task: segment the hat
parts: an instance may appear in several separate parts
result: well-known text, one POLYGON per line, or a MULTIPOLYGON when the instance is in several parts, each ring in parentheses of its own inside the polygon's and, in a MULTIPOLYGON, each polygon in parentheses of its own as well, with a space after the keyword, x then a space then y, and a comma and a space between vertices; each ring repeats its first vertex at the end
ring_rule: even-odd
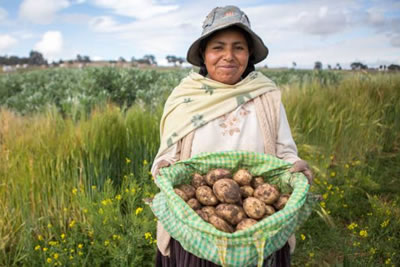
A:
POLYGON ((248 32, 252 40, 253 44, 253 48, 254 64, 260 62, 266 58, 268 54, 268 48, 264 44, 261 38, 251 30, 249 19, 245 13, 235 6, 227 6, 223 7, 217 7, 212 10, 208 15, 203 23, 203 30, 201 35, 190 47, 187 53, 187 61, 192 64, 196 66, 201 66, 203 59, 201 55, 199 50, 201 41, 209 36, 216 31, 230 27, 235 25, 248 32))

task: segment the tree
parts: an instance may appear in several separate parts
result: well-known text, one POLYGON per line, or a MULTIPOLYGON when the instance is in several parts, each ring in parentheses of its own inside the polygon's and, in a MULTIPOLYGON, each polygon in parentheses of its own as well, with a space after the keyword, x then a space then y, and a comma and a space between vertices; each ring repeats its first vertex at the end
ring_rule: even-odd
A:
POLYGON ((395 64, 392 64, 388 66, 388 70, 393 71, 400 71, 400 66, 395 64))
POLYGON ((335 69, 342 70, 342 68, 340 64, 338 63, 337 62, 335 69))
POLYGON ((148 55, 144 55, 143 59, 147 60, 148 61, 150 65, 157 65, 157 63, 155 59, 155 56, 150 54, 146 54, 148 55))
POLYGON ((29 61, 28 61, 30 65, 47 65, 47 61, 43 58, 43 55, 39 52, 31 50, 29 57, 29 61))
POLYGON ((297 65, 297 63, 296 62, 292 62, 292 68, 295 69, 297 65))
POLYGON ((122 62, 126 62, 126 61, 122 56, 118 58, 120 59, 117 61, 122 62))
POLYGON ((178 62, 181 66, 184 61, 185 63, 185 59, 181 57, 177 57, 173 55, 167 55, 166 58, 168 62, 168 63, 172 63, 176 66, 178 62))
POLYGON ((314 69, 317 70, 322 70, 323 65, 322 64, 320 61, 316 61, 314 64, 314 69))
POLYGON ((368 69, 368 66, 363 64, 360 62, 354 62, 350 64, 351 69, 354 70, 361 70, 368 69))

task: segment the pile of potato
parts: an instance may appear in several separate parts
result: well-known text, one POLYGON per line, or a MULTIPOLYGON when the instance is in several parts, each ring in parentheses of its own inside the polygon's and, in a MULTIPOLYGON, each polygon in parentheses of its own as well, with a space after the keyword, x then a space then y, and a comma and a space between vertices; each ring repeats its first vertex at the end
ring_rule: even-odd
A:
POLYGON ((224 169, 214 169, 203 175, 195 173, 190 184, 184 184, 177 186, 174 190, 190 207, 196 211, 203 220, 210 223, 218 229, 225 232, 231 233, 248 228, 264 218, 271 215, 278 210, 283 209, 290 196, 289 194, 281 194, 276 186, 264 182, 263 177, 253 177, 246 169, 240 169, 232 175, 231 171, 224 169))

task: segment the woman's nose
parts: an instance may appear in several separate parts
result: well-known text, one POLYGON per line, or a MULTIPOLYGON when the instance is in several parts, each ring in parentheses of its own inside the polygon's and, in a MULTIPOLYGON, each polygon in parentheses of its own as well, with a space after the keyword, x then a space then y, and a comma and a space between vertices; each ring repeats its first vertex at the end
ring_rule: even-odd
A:
POLYGON ((233 55, 233 49, 228 48, 225 50, 224 59, 228 61, 232 60, 234 56, 233 55))

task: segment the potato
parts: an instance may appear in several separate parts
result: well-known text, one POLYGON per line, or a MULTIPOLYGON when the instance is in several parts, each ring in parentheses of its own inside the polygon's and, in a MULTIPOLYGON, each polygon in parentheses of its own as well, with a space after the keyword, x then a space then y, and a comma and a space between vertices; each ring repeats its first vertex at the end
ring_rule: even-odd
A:
POLYGON ((203 176, 197 173, 196 172, 193 176, 191 183, 191 185, 197 189, 199 187, 203 185, 207 185, 207 184, 203 176))
POLYGON ((278 199, 280 194, 279 193, 278 189, 274 186, 267 183, 265 183, 263 184, 258 186, 255 190, 253 196, 261 200, 266 204, 272 204, 278 199))
POLYGON ((265 204, 265 213, 268 217, 269 216, 275 213, 276 212, 275 208, 271 205, 269 205, 265 204))
POLYGON ((215 227, 219 230, 225 232, 230 233, 234 232, 234 230, 232 226, 223 219, 219 217, 216 215, 211 215, 213 216, 209 217, 209 222, 215 227))
POLYGON ((260 200, 254 197, 249 197, 245 199, 243 203, 243 207, 246 214, 251 218, 255 219, 259 219, 263 217, 265 213, 265 204, 260 200))
POLYGON ((196 190, 193 186, 186 184, 181 184, 183 185, 179 185, 177 188, 181 190, 186 194, 189 199, 195 197, 195 190, 196 190))
POLYGON ((223 178, 232 178, 232 175, 230 171, 226 169, 218 168, 220 169, 216 169, 209 171, 205 177, 205 179, 206 183, 210 186, 213 186, 216 181, 223 178))
POLYGON ((242 220, 236 227, 236 231, 244 230, 245 229, 250 227, 258 222, 257 220, 250 218, 246 218, 242 220))
POLYGON ((208 205, 212 206, 218 204, 218 200, 214 194, 212 189, 210 187, 206 186, 201 186, 196 189, 196 197, 199 202, 204 205, 208 205))
POLYGON ((233 179, 235 181, 241 186, 250 185, 252 179, 252 175, 246 170, 244 169, 240 169, 234 174, 233 179))
POLYGON ((205 206, 201 208, 202 211, 208 215, 209 218, 212 215, 216 215, 216 212, 215 207, 211 206, 205 206))
POLYGON ((238 185, 235 181, 231 179, 224 178, 215 182, 213 186, 213 192, 220 202, 227 203, 235 203, 241 200, 240 189, 238 185))
POLYGON ((253 196, 254 190, 250 185, 240 186, 240 191, 242 198, 246 198, 252 196, 253 196))
POLYGON ((242 207, 239 206, 234 204, 228 204, 222 203, 217 206, 215 210, 216 214, 221 218, 222 218, 226 221, 232 225, 236 225, 245 218, 247 218, 247 217, 242 207))
POLYGON ((290 194, 284 194, 280 195, 277 201, 273 204, 276 209, 279 210, 283 209, 285 206, 290 197, 290 194))
POLYGON ((196 212, 204 221, 209 222, 209 218, 208 214, 199 209, 200 210, 195 210, 196 212))
POLYGON ((187 203, 191 208, 195 210, 203 208, 202 207, 202 206, 200 202, 195 198, 192 198, 188 200, 187 203))
POLYGON ((252 179, 251 186, 255 189, 260 185, 264 184, 265 183, 263 177, 256 177, 252 179))
POLYGON ((182 198, 185 202, 188 200, 189 200, 189 198, 184 191, 181 190, 177 188, 174 189, 174 190, 176 194, 182 198))

